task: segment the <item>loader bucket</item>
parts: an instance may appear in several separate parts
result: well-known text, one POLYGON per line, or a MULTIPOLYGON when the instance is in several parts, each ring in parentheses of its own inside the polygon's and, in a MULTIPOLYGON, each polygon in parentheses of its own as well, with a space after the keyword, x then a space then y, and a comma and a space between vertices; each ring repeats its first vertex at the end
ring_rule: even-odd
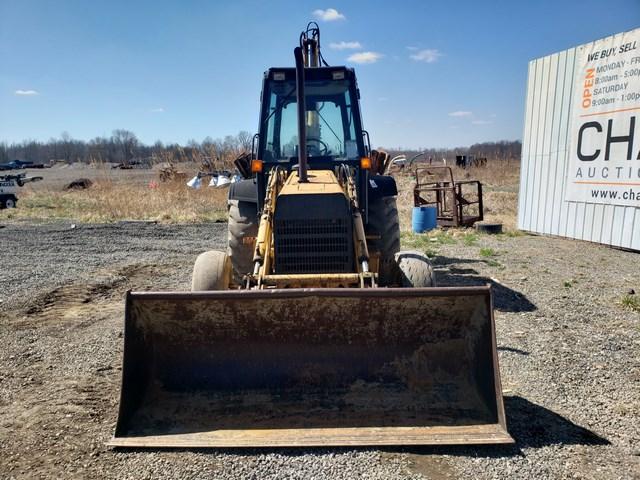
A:
POLYGON ((109 445, 121 447, 240 447, 477 444, 513 443, 506 429, 497 358, 490 289, 486 287, 399 289, 293 289, 183 293, 127 293, 122 388, 116 432, 109 445))

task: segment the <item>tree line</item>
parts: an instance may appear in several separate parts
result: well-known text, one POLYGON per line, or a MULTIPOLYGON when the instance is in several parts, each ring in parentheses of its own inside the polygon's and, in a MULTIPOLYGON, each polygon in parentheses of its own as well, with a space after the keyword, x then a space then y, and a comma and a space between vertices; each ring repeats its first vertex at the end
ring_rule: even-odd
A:
POLYGON ((59 161, 68 163, 81 162, 85 163, 106 162, 121 164, 151 164, 166 161, 178 162, 187 161, 201 161, 203 157, 229 165, 238 154, 251 149, 252 135, 248 132, 242 131, 237 134, 215 139, 208 137, 201 141, 191 140, 185 145, 171 143, 166 145, 159 140, 152 145, 143 144, 132 131, 121 129, 113 130, 111 137, 97 137, 88 141, 74 139, 66 132, 58 138, 53 138, 45 142, 33 140, 26 140, 20 143, 0 143, 0 162, 12 161, 16 159, 47 164, 53 161, 59 161))
MULTIPOLYGON (((140 163, 149 164, 170 161, 174 162, 193 161, 200 162, 204 157, 229 168, 233 159, 243 151, 250 151, 253 137, 248 131, 242 131, 237 134, 215 139, 207 137, 200 142, 191 139, 186 145, 166 144, 158 141, 152 145, 142 144, 133 132, 122 129, 113 130, 111 137, 97 137, 88 141, 74 139, 66 132, 61 135, 59 139, 51 139, 46 142, 27 140, 20 143, 0 143, 0 162, 7 162, 16 159, 46 164, 52 161, 62 161, 68 163, 81 162, 85 163, 104 162, 127 164, 140 163)), ((404 153, 408 158, 423 152, 425 157, 432 157, 435 161, 445 158, 450 162, 457 155, 473 155, 491 160, 511 160, 520 158, 521 148, 521 141, 481 142, 467 147, 414 149, 392 148, 386 150, 393 156, 404 153)))
POLYGON ((423 152, 423 158, 427 158, 431 157, 434 161, 440 161, 444 158, 449 162, 453 161, 457 155, 472 155, 476 157, 485 158, 489 161, 498 160, 520 160, 522 145, 520 141, 505 141, 476 143, 468 147, 442 148, 433 148, 413 149, 393 148, 387 150, 392 157, 397 155, 404 154, 408 159, 423 152))

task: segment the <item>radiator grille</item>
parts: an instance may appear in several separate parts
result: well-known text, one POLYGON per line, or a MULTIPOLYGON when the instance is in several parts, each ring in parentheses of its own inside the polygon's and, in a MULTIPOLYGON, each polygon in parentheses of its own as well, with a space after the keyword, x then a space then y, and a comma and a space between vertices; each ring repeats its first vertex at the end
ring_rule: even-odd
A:
POLYGON ((352 271, 352 248, 351 229, 347 222, 348 218, 335 218, 331 219, 291 219, 275 221, 274 229, 275 245, 275 274, 328 273, 342 273, 352 271))

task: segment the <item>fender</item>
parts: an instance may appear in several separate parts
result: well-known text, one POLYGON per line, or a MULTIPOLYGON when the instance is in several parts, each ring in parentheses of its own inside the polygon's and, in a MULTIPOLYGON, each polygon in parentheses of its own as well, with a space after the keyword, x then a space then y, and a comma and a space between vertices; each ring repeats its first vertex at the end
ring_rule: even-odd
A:
POLYGON ((235 200, 257 204, 258 200, 257 187, 255 179, 245 179, 231 184, 229 189, 228 200, 235 200))
POLYGON ((376 200, 383 197, 396 196, 398 192, 395 180, 392 176, 384 175, 371 175, 368 184, 368 200, 376 200))

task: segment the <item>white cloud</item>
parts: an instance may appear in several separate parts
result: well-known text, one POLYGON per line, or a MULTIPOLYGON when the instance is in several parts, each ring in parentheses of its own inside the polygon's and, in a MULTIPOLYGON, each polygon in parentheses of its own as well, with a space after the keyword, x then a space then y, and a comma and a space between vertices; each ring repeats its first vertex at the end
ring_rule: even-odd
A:
POLYGON ((471 123, 474 125, 488 125, 493 123, 492 121, 486 120, 473 120, 471 123))
POLYGON ((30 89, 28 90, 19 89, 14 92, 15 95, 24 96, 32 96, 39 95, 39 92, 30 89))
POLYGON ((407 46, 406 49, 411 51, 415 51, 418 50, 418 47, 414 46, 407 46))
POLYGON ((443 54, 436 49, 424 49, 418 51, 414 54, 410 55, 410 58, 416 61, 419 61, 427 63, 433 63, 437 61, 443 54))
POLYGON ((319 9, 313 11, 313 15, 320 20, 329 22, 330 21, 344 20, 347 18, 343 14, 338 12, 335 8, 329 8, 325 10, 319 9))
POLYGON ((346 59, 349 61, 355 63, 361 64, 374 63, 378 61, 378 60, 384 56, 380 53, 374 52, 360 52, 353 54, 346 59))
POLYGON ((362 46, 359 42, 355 41, 349 42, 342 41, 338 43, 332 42, 329 46, 330 48, 338 50, 353 49, 360 49, 363 47, 362 46))
POLYGON ((150 110, 150 112, 155 113, 163 113, 165 111, 164 108, 160 107, 156 108, 154 108, 150 110))
POLYGON ((452 117, 468 117, 472 115, 472 112, 470 111, 453 111, 455 112, 450 112, 448 115, 452 117))

